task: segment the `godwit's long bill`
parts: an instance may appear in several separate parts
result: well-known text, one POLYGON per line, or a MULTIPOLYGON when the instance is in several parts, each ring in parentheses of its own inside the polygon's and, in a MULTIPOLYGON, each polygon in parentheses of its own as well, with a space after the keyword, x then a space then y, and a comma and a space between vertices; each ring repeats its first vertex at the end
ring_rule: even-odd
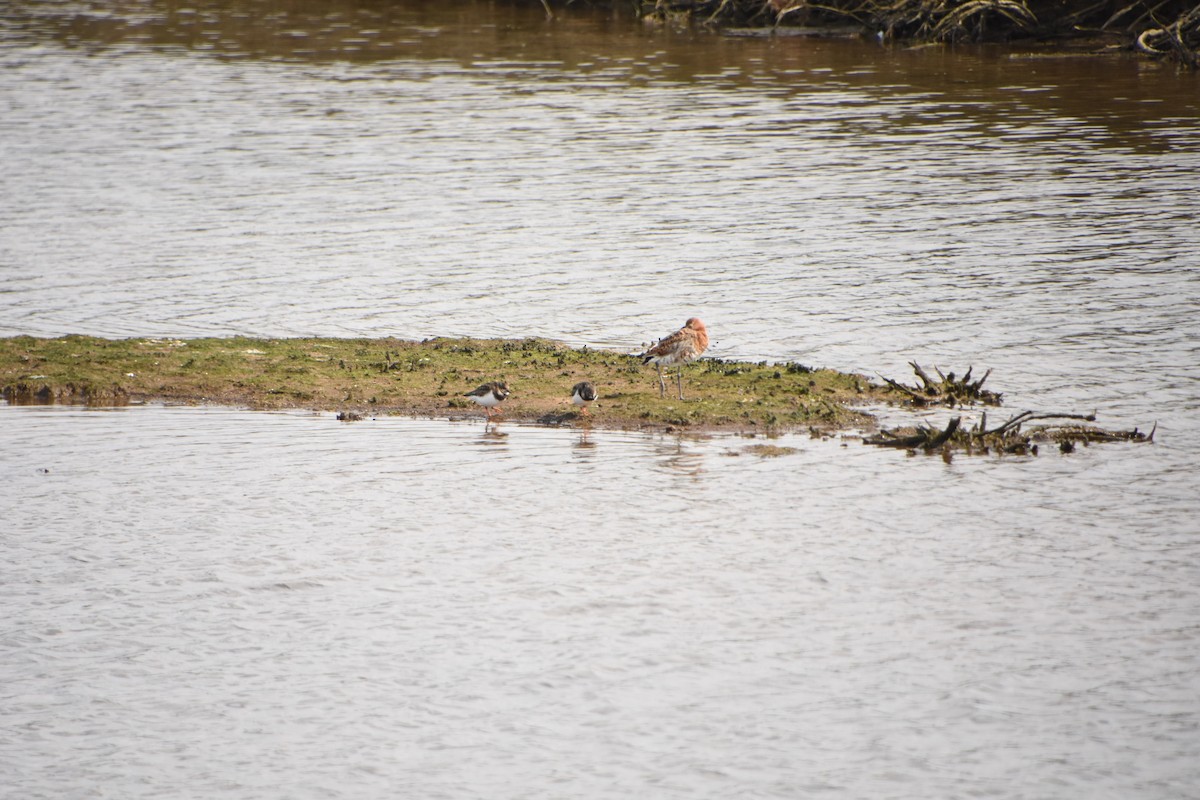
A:
POLYGON ((665 384, 663 367, 678 364, 677 381, 679 399, 683 401, 682 382, 682 366, 698 358, 707 348, 709 341, 705 324, 698 318, 693 317, 687 320, 682 328, 660 341, 641 355, 643 364, 654 361, 658 369, 660 384, 660 397, 665 397, 665 384))

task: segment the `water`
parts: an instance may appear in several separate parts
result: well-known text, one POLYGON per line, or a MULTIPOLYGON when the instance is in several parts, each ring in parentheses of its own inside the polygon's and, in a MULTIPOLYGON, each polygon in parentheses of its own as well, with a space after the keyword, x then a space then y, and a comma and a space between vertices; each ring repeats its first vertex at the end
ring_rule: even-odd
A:
POLYGON ((1091 448, 1079 458, 1038 458, 1002 471, 986 460, 895 459, 854 443, 788 438, 800 453, 772 461, 747 454, 741 439, 696 440, 541 428, 383 419, 347 425, 323 416, 179 408, 102 411, 34 407, 8 410, 2 466, 11 495, 7 505, 4 780, 13 796, 149 796, 328 797, 624 796, 641 786, 663 796, 1186 796, 1196 784, 1196 538, 1184 529, 1193 504, 1176 503, 1145 524, 1156 490, 1126 491, 1129 474, 1155 463, 1153 447, 1091 448), (1086 514, 1061 498, 1075 492, 1089 497, 1086 514))
POLYGON ((1200 505, 1197 476, 1200 103, 1196 77, 1133 59, 1026 58, 1024 52, 883 49, 860 42, 694 36, 578 9, 547 23, 539 10, 464 4, 76 4, 13 2, 0 17, 0 335, 539 336, 631 350, 699 313, 723 358, 786 359, 907 379, 907 361, 992 370, 1009 410, 1098 411, 1107 427, 1159 426, 1155 444, 1098 446, 1031 458, 909 458, 846 439, 779 438, 797 453, 760 459, 744 437, 683 437, 389 418, 342 424, 327 415, 178 407, 0 407, 0 603, 0 794, 16 797, 689 797, 1195 797, 1200 780, 1200 505))

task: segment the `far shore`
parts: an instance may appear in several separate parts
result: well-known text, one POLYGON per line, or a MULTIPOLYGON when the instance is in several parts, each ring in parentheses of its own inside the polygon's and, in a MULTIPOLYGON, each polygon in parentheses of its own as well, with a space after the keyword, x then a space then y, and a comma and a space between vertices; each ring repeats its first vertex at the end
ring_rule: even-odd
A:
MULTIPOLYGON (((722 29, 745 28, 781 32, 857 31, 858 35, 915 46, 932 44, 1001 43, 1020 49, 1054 47, 1063 52, 1101 54, 1136 51, 1140 56, 1170 61, 1190 70, 1200 69, 1200 5, 1194 0, 1160 0, 1152 5, 1111 0, 976 0, 954 3, 931 0, 830 0, 816 5, 798 0, 673 0, 669 2, 634 2, 644 20, 658 24, 688 24, 722 29)), ((573 0, 523 0, 541 3, 550 17, 573 0)), ((614 8, 613 0, 589 0, 593 4, 614 8)))

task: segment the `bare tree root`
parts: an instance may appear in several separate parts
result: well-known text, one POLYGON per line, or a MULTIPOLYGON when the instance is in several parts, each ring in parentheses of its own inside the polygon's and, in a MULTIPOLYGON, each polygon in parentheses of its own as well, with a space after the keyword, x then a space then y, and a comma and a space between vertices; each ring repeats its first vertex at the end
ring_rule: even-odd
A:
POLYGON ((1114 431, 1076 423, 1035 426, 1023 431, 1023 426, 1030 421, 1055 419, 1095 421, 1095 414, 1038 414, 1027 410, 992 429, 987 429, 986 414, 982 415, 978 424, 970 429, 962 429, 960 416, 952 418, 943 430, 922 426, 884 430, 877 435, 864 438, 866 444, 904 449, 914 452, 921 450, 928 453, 941 449, 947 461, 952 453, 1038 455, 1040 444, 1057 444, 1061 453, 1073 452, 1077 444, 1087 445, 1094 442, 1153 442, 1156 426, 1147 434, 1135 428, 1129 431, 1114 431))
POLYGON ((1000 405, 1002 395, 981 388, 991 373, 989 369, 978 381, 971 382, 972 366, 961 378, 957 378, 953 372, 943 374, 939 368, 933 367, 939 378, 935 382, 917 362, 911 361, 910 365, 921 382, 920 386, 910 387, 883 376, 880 376, 888 386, 906 396, 909 402, 915 407, 925 407, 935 405, 944 405, 950 407, 967 405, 977 403, 988 405, 1000 405))
MULTIPOLYGON (((911 453, 941 451, 947 461, 955 451, 970 454, 1005 454, 1038 455, 1040 445, 1057 444, 1062 453, 1072 452, 1078 444, 1087 445, 1093 442, 1153 442, 1156 426, 1147 434, 1135 429, 1128 431, 1113 431, 1086 424, 1095 422, 1098 414, 1050 413, 1027 410, 1014 415, 999 425, 989 428, 987 411, 983 412, 974 427, 963 428, 961 416, 954 416, 943 429, 922 425, 880 430, 878 434, 864 438, 865 444, 904 449, 911 453), (1032 427, 1029 422, 1053 422, 1032 427)), ((904 396, 903 402, 917 408, 942 405, 950 407, 977 404, 999 406, 1002 394, 981 389, 991 370, 976 381, 971 381, 971 369, 960 379, 935 367, 936 380, 914 360, 909 362, 921 385, 908 386, 882 376, 888 387, 904 396)))

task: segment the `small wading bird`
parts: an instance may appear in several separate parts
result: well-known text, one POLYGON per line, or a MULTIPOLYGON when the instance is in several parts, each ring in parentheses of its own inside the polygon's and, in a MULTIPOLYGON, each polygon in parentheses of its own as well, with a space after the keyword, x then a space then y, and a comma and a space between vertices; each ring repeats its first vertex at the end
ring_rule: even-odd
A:
MULTIPOLYGON (((479 405, 483 406, 488 419, 492 418, 494 409, 510 395, 510 390, 505 382, 490 382, 481 385, 475 389, 463 395, 470 398, 479 405)), ((501 413, 497 409, 496 414, 501 413)))
POLYGON ((595 401, 598 395, 596 389, 592 383, 585 381, 576 384, 572 389, 571 401, 574 405, 581 406, 583 415, 588 415, 588 404, 595 401))
POLYGON ((677 381, 679 399, 683 401, 682 382, 682 365, 697 359, 707 348, 709 341, 705 324, 698 318, 693 317, 687 320, 683 328, 663 339, 639 356, 644 364, 653 361, 658 369, 660 384, 660 397, 665 396, 665 386, 663 367, 678 364, 677 381))

